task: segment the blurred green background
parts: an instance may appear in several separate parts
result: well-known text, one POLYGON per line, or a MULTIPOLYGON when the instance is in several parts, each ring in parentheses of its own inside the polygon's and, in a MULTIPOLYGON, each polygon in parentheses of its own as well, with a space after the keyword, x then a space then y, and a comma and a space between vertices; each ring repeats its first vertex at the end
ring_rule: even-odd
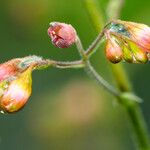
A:
MULTIPOLYGON (((37 71, 33 73, 33 92, 31 97, 25 108, 21 111, 15 114, 9 115, 0 115, 0 149, 3 150, 87 150, 110 150, 133 150, 134 146, 132 142, 132 136, 124 109, 118 105, 113 98, 102 89, 93 81, 87 77, 83 70, 61 70, 53 68, 42 71, 37 71)), ((1 56, 0 63, 16 57, 22 57, 33 54, 42 56, 45 58, 50 58, 58 60, 74 60, 79 58, 76 48, 74 46, 68 49, 59 49, 54 47, 51 43, 47 35, 47 29, 50 21, 56 21, 64 22, 72 24, 76 29, 85 47, 87 47, 97 35, 88 17, 82 2, 82 0, 0 0, 0 52, 1 56)), ((124 63, 125 66, 136 93, 144 99, 144 103, 141 105, 150 130, 150 100, 149 102, 150 96, 149 92, 150 86, 150 65, 133 65, 124 63)), ((150 1, 146 0, 127 0, 123 8, 121 19, 144 23, 150 25, 150 17, 149 12, 150 1)), ((92 60, 94 65, 101 74, 110 82, 114 82, 111 76, 111 72, 108 63, 105 58, 103 50, 99 50, 92 60)), ((105 11, 108 0, 99 0, 99 5, 98 7, 105 11)))

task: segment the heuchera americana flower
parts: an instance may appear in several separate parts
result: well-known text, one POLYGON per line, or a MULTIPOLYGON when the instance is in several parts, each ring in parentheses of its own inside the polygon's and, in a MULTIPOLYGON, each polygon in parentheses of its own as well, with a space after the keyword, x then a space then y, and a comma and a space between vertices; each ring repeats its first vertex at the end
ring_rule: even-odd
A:
POLYGON ((125 26, 125 27, 129 33, 130 35, 130 40, 136 43, 139 47, 145 51, 150 52, 150 27, 144 24, 137 23, 131 22, 129 22, 118 20, 118 24, 119 23, 125 26))
POLYGON ((138 23, 124 21, 118 20, 114 20, 116 21, 113 21, 107 26, 105 35, 106 33, 106 37, 107 39, 109 33, 109 37, 115 38, 118 42, 118 44, 122 50, 123 54, 123 59, 128 62, 133 63, 146 63, 148 60, 148 54, 150 51, 150 27, 149 27, 146 25, 138 23))
POLYGON ((15 112, 21 109, 26 103, 31 94, 32 78, 31 79, 32 68, 28 68, 28 69, 16 77, 13 78, 17 78, 11 81, 5 81, 0 84, 3 89, 3 93, 1 93, 0 102, 0 107, 4 112, 8 112, 10 113, 15 112))
POLYGON ((52 42, 56 47, 61 48, 67 48, 69 47, 76 42, 76 37, 77 37, 75 29, 69 24, 62 23, 58 22, 52 22, 51 24, 50 22, 50 27, 48 29, 48 34, 51 39, 52 42))
POLYGON ((31 75, 33 70, 38 68, 39 64, 44 60, 40 57, 36 56, 28 56, 28 57, 13 59, 7 62, 0 65, 0 109, 1 111, 10 113, 18 111, 22 108, 23 108, 26 103, 28 100, 31 94, 32 86, 32 80, 31 75))
POLYGON ((106 57, 113 63, 117 63, 121 61, 122 59, 123 53, 120 46, 118 45, 116 40, 113 38, 111 38, 106 41, 107 42, 106 45, 106 57))

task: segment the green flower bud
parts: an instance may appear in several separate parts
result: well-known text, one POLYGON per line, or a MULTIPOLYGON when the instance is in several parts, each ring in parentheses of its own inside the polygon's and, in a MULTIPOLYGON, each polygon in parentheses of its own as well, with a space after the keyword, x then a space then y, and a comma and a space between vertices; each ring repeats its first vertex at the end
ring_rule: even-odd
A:
POLYGON ((144 51, 134 43, 132 42, 128 42, 131 50, 133 53, 134 58, 136 63, 147 63, 148 61, 147 53, 144 51))

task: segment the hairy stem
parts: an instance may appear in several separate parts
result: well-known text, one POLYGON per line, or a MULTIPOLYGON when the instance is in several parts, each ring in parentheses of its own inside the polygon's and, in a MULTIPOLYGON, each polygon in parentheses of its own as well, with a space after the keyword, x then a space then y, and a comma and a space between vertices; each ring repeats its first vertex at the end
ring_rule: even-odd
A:
POLYGON ((104 35, 104 30, 101 32, 100 32, 96 39, 94 41, 89 47, 86 51, 85 54, 88 56, 92 55, 95 51, 97 49, 95 48, 99 46, 98 45, 102 39, 104 35))
POLYGON ((76 46, 82 59, 86 59, 85 51, 82 44, 80 39, 78 35, 76 41, 76 46))
POLYGON ((85 69, 88 74, 96 80, 98 84, 99 84, 103 87, 110 93, 116 97, 119 97, 120 93, 118 90, 113 87, 105 80, 100 76, 92 66, 90 62, 91 61, 86 61, 85 69))
MULTIPOLYGON (((119 97, 119 91, 112 86, 98 74, 92 66, 88 57, 87 56, 89 55, 86 55, 86 52, 89 52, 87 51, 89 50, 85 51, 84 49, 81 41, 78 36, 77 40, 78 39, 76 42, 77 48, 80 54, 83 59, 83 61, 85 65, 85 70, 87 73, 88 74, 96 80, 98 84, 105 88, 108 91, 113 95, 117 97, 119 97)), ((92 50, 98 43, 101 39, 103 35, 103 31, 101 34, 99 34, 98 38, 94 41, 91 47, 92 50)))
POLYGON ((52 66, 58 68, 62 69, 73 68, 77 69, 78 68, 83 68, 85 66, 82 60, 72 61, 67 61, 69 62, 65 61, 59 61, 47 59, 45 60, 44 60, 38 64, 37 68, 40 68, 52 66))

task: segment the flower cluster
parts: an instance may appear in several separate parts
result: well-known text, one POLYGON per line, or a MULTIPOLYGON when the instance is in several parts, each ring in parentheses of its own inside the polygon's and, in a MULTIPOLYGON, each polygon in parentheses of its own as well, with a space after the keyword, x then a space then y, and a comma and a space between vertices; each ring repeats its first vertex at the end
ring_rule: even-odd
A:
MULTIPOLYGON (((126 61, 130 63, 145 63, 149 60, 150 44, 150 28, 146 25, 137 23, 129 22, 119 20, 115 20, 108 24, 103 30, 102 35, 106 37, 106 57, 113 63, 117 63, 122 60, 126 61)), ((41 57, 35 56, 27 56, 29 57, 19 58, 13 59, 7 62, 0 65, 0 112, 6 112, 10 113, 18 111, 23 108, 26 103, 31 95, 32 87, 32 71, 36 69, 40 69, 42 67, 46 67, 45 61, 41 57)), ((60 48, 67 48, 78 41, 78 37, 75 30, 71 25, 63 23, 56 22, 52 22, 48 29, 48 33, 54 45, 60 48)), ((93 50, 94 49, 92 45, 93 50)), ((95 43, 94 46, 95 48, 95 43)))
POLYGON ((109 60, 113 63, 117 63, 121 61, 122 60, 124 60, 130 63, 146 63, 148 60, 148 54, 150 51, 150 27, 147 26, 147 25, 131 22, 129 22, 118 20, 114 21, 112 21, 105 29, 105 35, 107 40, 106 47, 106 55, 109 60))

